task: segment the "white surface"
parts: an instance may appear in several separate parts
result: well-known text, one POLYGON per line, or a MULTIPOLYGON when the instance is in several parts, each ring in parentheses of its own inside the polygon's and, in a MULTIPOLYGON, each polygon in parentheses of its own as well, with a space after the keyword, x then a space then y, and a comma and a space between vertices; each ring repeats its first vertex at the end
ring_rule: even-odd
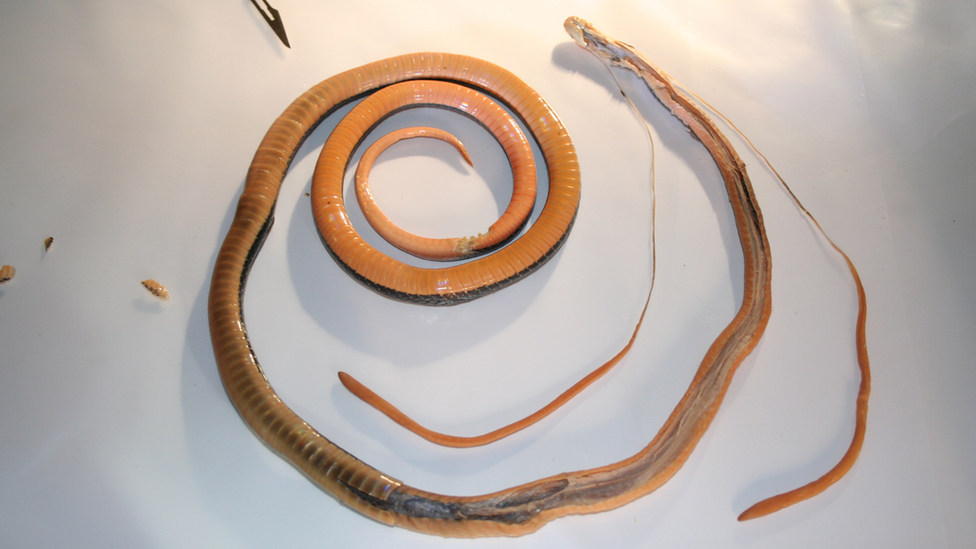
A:
MULTIPOLYGON (((0 6, 0 263, 17 267, 17 278, 0 288, 0 543, 6 547, 355 547, 971 547, 976 537, 974 323, 974 189, 976 126, 976 10, 970 2, 623 2, 369 3, 276 1, 293 47, 284 49, 250 3, 44 1, 0 6), (434 309, 396 303, 369 292, 342 273, 319 244, 305 195, 321 134, 303 147, 279 198, 276 224, 252 272, 244 305, 255 350, 283 399, 326 435, 365 461, 417 487, 470 495, 630 456, 648 442, 682 393, 708 344, 730 318, 741 295, 741 259, 726 198, 707 154, 662 108, 634 92, 657 135, 658 285, 638 344, 615 371, 545 422, 486 449, 439 449, 403 432, 343 392, 334 372, 346 369, 431 427, 465 435, 483 432, 530 412, 614 353, 625 342, 646 291, 649 271, 650 152, 644 131, 599 63, 562 33, 567 15, 581 15, 612 36, 630 43, 734 121, 770 160, 861 271, 870 304, 868 333, 874 376, 867 442, 850 475, 819 497, 770 517, 741 525, 734 517, 755 501, 817 477, 842 454, 851 434, 857 377, 853 355, 853 292, 841 260, 825 248, 744 145, 774 248, 774 315, 759 349, 743 364, 712 427, 681 472, 658 492, 613 512, 556 520, 528 538, 448 541, 381 526, 344 508, 264 447, 241 422, 219 384, 209 340, 205 305, 214 256, 230 222, 250 158, 271 121, 303 90, 337 72, 392 55, 430 49, 487 58, 521 76, 550 102, 575 137, 585 188, 577 224, 563 250, 539 273, 502 292, 462 307, 434 309), (151 277, 170 287, 171 301, 155 301, 138 282, 151 277)), ((470 231, 448 216, 424 222, 426 208, 443 208, 439 197, 424 200, 427 177, 438 195, 457 188, 467 219, 487 219, 503 205, 506 181, 489 149, 473 171, 461 166, 450 150, 429 142, 392 151, 375 169, 376 192, 391 216, 418 230, 470 231)), ((438 112, 435 117, 464 130, 466 122, 438 112)))

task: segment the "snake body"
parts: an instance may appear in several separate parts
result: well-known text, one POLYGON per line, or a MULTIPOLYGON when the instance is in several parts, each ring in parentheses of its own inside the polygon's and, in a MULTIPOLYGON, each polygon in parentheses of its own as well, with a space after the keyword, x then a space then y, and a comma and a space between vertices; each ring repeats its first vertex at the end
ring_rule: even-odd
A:
MULTIPOLYGON (((483 89, 512 106, 527 123, 542 149, 551 176, 547 208, 527 233, 537 230, 530 240, 523 237, 486 259, 502 258, 483 275, 455 267, 435 274, 412 274, 404 286, 385 278, 370 281, 355 265, 338 260, 353 275, 382 293, 428 304, 448 304, 471 299, 515 281, 550 257, 571 227, 579 197, 579 174, 576 156, 564 128, 545 103, 514 76, 486 62, 449 54, 415 54, 384 60, 333 76, 299 97, 272 126, 254 157, 232 225, 220 250, 214 270, 209 303, 210 326, 217 364, 226 391, 244 420, 259 437, 322 488, 353 509, 380 522, 448 537, 515 536, 535 531, 550 520, 570 514, 594 513, 619 507, 656 489, 674 475, 691 453, 718 410, 736 368, 757 343, 770 316, 770 255, 761 214, 743 163, 725 139, 688 99, 662 80, 655 91, 669 109, 692 113, 684 122, 713 155, 725 181, 743 250, 745 291, 739 311, 707 351, 689 387, 661 429, 646 447, 630 458, 598 468, 559 474, 481 496, 448 496, 413 488, 357 459, 310 426, 280 400, 263 373, 247 337, 241 304, 247 272, 270 226, 278 190, 293 155, 306 136, 326 114, 363 93, 397 82, 422 78, 462 82, 483 89)), ((571 20, 565 26, 581 45, 588 45, 584 29, 571 20)))
MULTIPOLYGON (((711 154, 723 176, 736 221, 745 259, 745 295, 739 313, 728 327, 739 327, 734 338, 750 349, 759 341, 771 311, 770 292, 771 271, 768 244, 758 206, 743 163, 727 139, 703 110, 679 88, 673 80, 630 45, 607 37, 581 18, 569 17, 563 26, 579 45, 592 53, 607 65, 629 71, 642 80, 657 99, 682 121, 711 154), (747 301, 756 303, 747 314, 747 301), (761 283, 755 277, 764 279, 761 283)), ((857 361, 861 378, 856 403, 854 434, 846 452, 834 466, 820 477, 802 486, 757 502, 738 515, 740 521, 761 517, 817 495, 842 478, 854 466, 864 442, 871 380, 866 334, 867 303, 865 291, 856 267, 848 255, 830 238, 771 165, 771 169, 797 206, 846 262, 856 289, 858 301, 858 312, 855 329, 857 361)))
MULTIPOLYGON (((322 173, 332 177, 313 177, 312 193, 314 204, 327 206, 315 210, 320 230, 332 249, 337 249, 330 241, 342 238, 334 233, 337 227, 343 227, 345 235, 355 235, 351 225, 331 223, 341 207, 341 201, 320 200, 322 194, 341 195, 344 167, 339 159, 345 158, 351 151, 337 143, 352 143, 358 139, 361 130, 391 112, 414 105, 435 104, 440 107, 457 110, 473 117, 492 133, 507 155, 513 174, 512 198, 504 213, 486 231, 475 236, 435 239, 414 235, 396 226, 380 209, 369 190, 368 173, 380 153, 397 141, 419 137, 431 137, 451 143, 471 165, 471 160, 461 142, 451 134, 439 129, 422 127, 407 128, 384 135, 365 151, 356 170, 355 183, 357 199, 367 221, 388 242, 414 256, 432 260, 453 261, 481 254, 504 245, 526 224, 536 199, 536 166, 530 144, 516 121, 494 101, 475 90, 452 83, 436 81, 406 81, 379 90, 354 108, 339 124, 328 140, 321 156, 322 173)), ((359 260, 364 273, 367 261, 386 261, 382 254, 375 252, 359 260)), ((400 267, 397 271, 406 276, 406 271, 400 267)))

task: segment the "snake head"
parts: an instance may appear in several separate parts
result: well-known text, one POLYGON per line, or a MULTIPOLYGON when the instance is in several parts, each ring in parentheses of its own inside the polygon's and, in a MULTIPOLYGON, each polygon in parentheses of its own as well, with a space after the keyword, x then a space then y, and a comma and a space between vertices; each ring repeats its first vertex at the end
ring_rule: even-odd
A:
POLYGON ((578 45, 585 48, 586 46, 585 29, 591 25, 588 22, 576 16, 570 16, 564 23, 564 28, 569 35, 576 41, 578 45))
POLYGON ((571 16, 564 23, 564 30, 575 40, 577 44, 611 65, 618 65, 622 57, 627 55, 632 51, 632 47, 608 37, 596 29, 588 22, 579 17, 571 16))

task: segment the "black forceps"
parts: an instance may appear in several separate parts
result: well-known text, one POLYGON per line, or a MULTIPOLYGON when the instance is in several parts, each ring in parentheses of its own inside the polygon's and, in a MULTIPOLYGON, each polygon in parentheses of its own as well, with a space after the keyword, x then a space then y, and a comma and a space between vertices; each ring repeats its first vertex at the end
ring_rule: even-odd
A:
POLYGON ((251 0, 251 2, 258 10, 262 16, 286 47, 290 48, 290 44, 285 31, 279 12, 270 5, 267 0, 262 0, 267 10, 267 14, 257 2, 256 0, 251 0))

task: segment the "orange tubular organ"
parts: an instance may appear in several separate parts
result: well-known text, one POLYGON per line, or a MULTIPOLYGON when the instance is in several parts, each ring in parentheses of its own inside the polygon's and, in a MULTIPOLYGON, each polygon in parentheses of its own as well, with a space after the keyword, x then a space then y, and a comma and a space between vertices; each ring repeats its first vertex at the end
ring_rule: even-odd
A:
POLYGON ((470 247, 464 247, 472 238, 446 238, 438 239, 421 237, 410 233, 395 225, 382 211, 373 197, 368 180, 370 170, 381 153, 394 144, 403 140, 424 137, 438 139, 452 145, 464 158, 469 165, 474 165, 461 141, 449 133, 436 128, 426 127, 411 127, 389 133, 381 137, 365 151, 356 170, 355 185, 357 200, 365 218, 379 235, 398 248, 417 257, 433 260, 449 260, 462 258, 470 254, 470 247))

